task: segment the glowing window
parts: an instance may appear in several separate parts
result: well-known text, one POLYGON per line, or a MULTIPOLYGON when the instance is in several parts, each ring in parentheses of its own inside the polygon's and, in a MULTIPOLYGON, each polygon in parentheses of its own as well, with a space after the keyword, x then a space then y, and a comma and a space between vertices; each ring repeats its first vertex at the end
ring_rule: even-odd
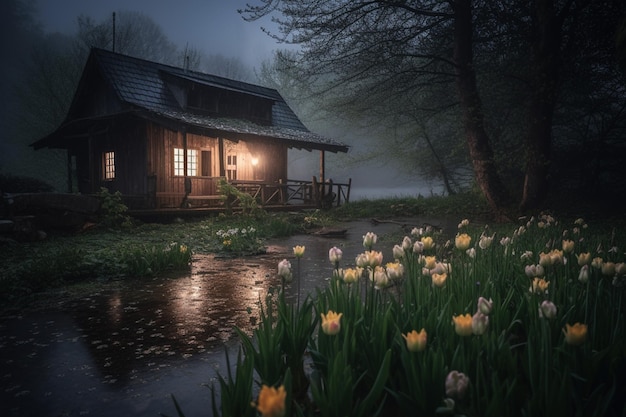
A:
POLYGON ((115 153, 112 151, 108 152, 104 152, 103 156, 104 178, 106 180, 110 180, 115 179, 115 153))
MULTIPOLYGON (((184 157, 185 153, 183 148, 174 148, 174 176, 183 176, 185 171, 184 169, 185 163, 184 157)), ((198 168, 198 151, 194 149, 187 149, 187 176, 197 176, 198 168)))

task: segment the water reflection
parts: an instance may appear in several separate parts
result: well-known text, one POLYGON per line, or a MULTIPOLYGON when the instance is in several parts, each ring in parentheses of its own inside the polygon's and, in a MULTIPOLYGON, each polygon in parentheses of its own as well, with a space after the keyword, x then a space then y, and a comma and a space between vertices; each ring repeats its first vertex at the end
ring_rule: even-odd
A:
MULTIPOLYGON (((270 289, 281 284, 275 273, 278 262, 284 258, 293 259, 292 247, 297 244, 307 246, 301 262, 301 290, 303 294, 313 293, 316 286, 324 286, 332 271, 327 252, 334 245, 343 249, 345 265, 353 265, 355 256, 362 251, 361 236, 370 229, 380 235, 379 248, 389 260, 394 241, 385 240, 387 235, 399 232, 399 225, 391 224, 374 226, 365 222, 359 225, 351 224, 347 236, 330 238, 308 235, 297 236, 270 243, 267 255, 241 259, 221 259, 210 256, 195 256, 190 274, 145 280, 126 281, 116 286, 67 303, 60 309, 0 318, 0 356, 2 363, 0 402, 3 406, 3 416, 78 416, 156 416, 160 412, 176 416, 170 394, 176 394, 188 416, 208 415, 210 391, 207 387, 224 367, 224 345, 235 349, 237 342, 233 337, 234 325, 251 334, 259 313, 259 300, 264 299, 270 289)), ((287 298, 296 299, 296 285, 286 289, 287 298)))

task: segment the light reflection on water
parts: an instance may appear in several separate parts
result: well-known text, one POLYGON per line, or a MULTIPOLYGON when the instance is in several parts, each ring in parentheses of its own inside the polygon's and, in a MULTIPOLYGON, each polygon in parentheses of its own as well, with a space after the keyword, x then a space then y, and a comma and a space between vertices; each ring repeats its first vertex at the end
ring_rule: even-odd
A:
MULTIPOLYGON (((401 233, 397 224, 370 225, 367 221, 351 225, 345 237, 296 236, 269 243, 267 254, 241 259, 222 259, 211 256, 194 256, 191 273, 144 280, 130 280, 118 286, 71 301, 58 310, 23 313, 0 319, 0 356, 2 363, 0 402, 4 416, 72 416, 79 415, 102 416, 154 416, 161 412, 176 415, 170 395, 175 394, 187 416, 210 415, 210 390, 205 386, 215 381, 217 371, 224 374, 224 345, 236 353, 237 341, 232 335, 235 326, 250 334, 259 314, 259 300, 264 299, 270 289, 281 284, 275 273, 278 262, 284 258, 291 259, 294 270, 298 267, 291 250, 296 244, 307 246, 300 270, 302 296, 314 293, 315 286, 324 286, 332 271, 327 250, 336 245, 344 251, 343 265, 352 266, 356 255, 362 251, 362 235, 369 230, 379 234, 379 248, 389 260, 394 242, 385 236, 401 233)), ((286 296, 295 301, 296 285, 286 288, 286 296)))

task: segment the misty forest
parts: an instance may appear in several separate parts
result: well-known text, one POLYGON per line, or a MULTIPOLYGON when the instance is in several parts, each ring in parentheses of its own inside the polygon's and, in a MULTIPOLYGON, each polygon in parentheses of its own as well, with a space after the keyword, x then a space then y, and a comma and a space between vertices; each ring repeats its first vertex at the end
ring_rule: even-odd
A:
POLYGON ((173 43, 143 10, 112 10, 106 19, 77 15, 73 34, 45 33, 35 0, 3 0, 0 5, 3 24, 0 128, 0 355, 3 367, 0 403, 9 416, 39 415, 273 417, 298 416, 623 417, 626 404, 626 241, 623 197, 626 193, 626 1, 620 0, 251 0, 237 12, 245 24, 271 22, 258 34, 276 42, 272 56, 252 69, 241 60, 173 43), (304 185, 306 208, 289 205, 287 176, 319 169, 320 179, 304 185), (385 188, 383 198, 341 199, 328 178, 350 178, 346 189, 385 188), (69 204, 20 214, 18 199, 62 196, 69 204), (136 183, 146 188, 138 209, 129 208, 136 183), (251 183, 274 191, 267 200, 244 187, 251 183), (94 207, 88 212, 73 211, 74 200, 94 207), (129 179, 128 194, 110 189, 129 179))
POLYGON ((363 185, 368 183, 367 168, 392 173, 388 181, 427 181, 446 195, 475 189, 485 198, 493 211, 505 217, 514 212, 541 209, 558 202, 580 202, 581 189, 589 202, 609 202, 626 188, 622 167, 626 117, 624 3, 619 1, 484 2, 480 1, 335 3, 323 1, 299 2, 266 0, 240 11, 242 18, 251 21, 270 14, 276 26, 265 35, 277 39, 277 53, 258 68, 246 68, 239 59, 215 55, 206 56, 192 48, 172 44, 153 21, 139 11, 118 11, 114 42, 112 21, 96 21, 90 16, 77 16, 75 36, 43 33, 38 24, 36 10, 28 1, 11 0, 5 3, 6 33, 11 33, 11 42, 5 42, 4 85, 1 174, 40 178, 59 191, 66 191, 63 169, 65 155, 48 150, 35 152, 28 145, 53 130, 64 118, 90 47, 114 48, 116 52, 277 88, 309 128, 351 145, 348 167, 363 185))

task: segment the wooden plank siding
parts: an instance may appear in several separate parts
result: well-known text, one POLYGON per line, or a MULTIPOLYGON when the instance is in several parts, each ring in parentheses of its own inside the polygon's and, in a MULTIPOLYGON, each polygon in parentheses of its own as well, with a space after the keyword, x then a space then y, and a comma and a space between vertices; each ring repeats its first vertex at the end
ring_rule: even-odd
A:
MULTIPOLYGON (((153 177, 157 208, 166 207, 180 207, 188 191, 185 187, 185 176, 175 175, 174 159, 174 149, 195 149, 198 153, 197 175, 189 177, 191 188, 190 197, 213 196, 220 194, 217 186, 220 176, 220 152, 219 139, 191 133, 176 132, 153 123, 147 123, 146 134, 147 176, 153 177)), ((223 152, 224 170, 229 180, 244 181, 253 181, 277 183, 286 179, 288 150, 286 146, 270 142, 258 142, 232 141, 223 138, 223 152), (228 163, 234 161, 236 157, 236 165, 228 163), (253 165, 253 157, 257 165, 253 165)))

